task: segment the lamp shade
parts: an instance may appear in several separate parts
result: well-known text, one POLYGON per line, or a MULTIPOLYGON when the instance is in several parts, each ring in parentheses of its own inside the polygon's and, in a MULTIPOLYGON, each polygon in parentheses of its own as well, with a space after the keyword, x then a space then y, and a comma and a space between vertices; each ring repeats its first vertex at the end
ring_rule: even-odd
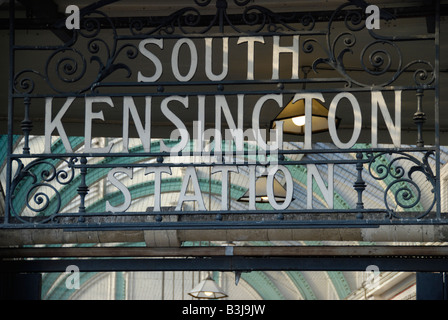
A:
MULTIPOLYGON (((305 120, 305 99, 301 99, 294 102, 291 100, 272 122, 271 129, 276 129, 275 121, 283 121, 283 132, 289 134, 304 135, 306 123, 305 120)), ((328 109, 324 106, 316 99, 312 99, 312 132, 314 133, 323 132, 328 130, 328 109)), ((336 127, 339 125, 340 119, 336 117, 336 127)))
MULTIPOLYGON (((266 189, 267 185, 267 175, 262 175, 256 180, 255 187, 256 191, 255 192, 255 201, 259 203, 265 203, 269 202, 266 189)), ((274 197, 276 201, 284 201, 286 198, 286 189, 282 186, 278 180, 274 178, 273 181, 273 189, 274 197)), ((239 198, 238 201, 247 202, 249 201, 249 190, 247 190, 244 195, 239 198)))
POLYGON ((222 289, 218 287, 214 280, 209 276, 207 278, 203 280, 195 287, 189 292, 187 293, 191 296, 198 299, 219 299, 227 297, 227 294, 224 293, 222 289))

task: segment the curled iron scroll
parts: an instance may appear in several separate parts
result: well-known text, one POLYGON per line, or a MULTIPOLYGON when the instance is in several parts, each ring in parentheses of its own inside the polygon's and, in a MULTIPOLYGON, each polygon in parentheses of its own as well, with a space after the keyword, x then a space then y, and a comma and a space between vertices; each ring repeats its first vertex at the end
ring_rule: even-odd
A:
MULTIPOLYGON (((245 24, 237 23, 231 19, 227 9, 229 5, 228 0, 216 0, 216 12, 210 16, 204 16, 196 7, 187 7, 180 9, 166 17, 157 20, 152 17, 140 17, 131 20, 130 27, 131 34, 139 36, 144 35, 173 34, 177 31, 184 35, 193 34, 203 34, 209 31, 214 27, 218 27, 222 32, 225 26, 238 33, 257 33, 264 30, 270 32, 298 31, 298 26, 307 31, 313 30, 315 25, 315 19, 310 13, 283 13, 279 14, 272 11, 265 7, 257 5, 249 5, 250 0, 233 0, 233 4, 239 7, 244 7, 244 11, 241 14, 241 20, 245 24)), ((195 4, 200 7, 208 7, 213 1, 210 0, 194 0, 195 4)))
MULTIPOLYGON (((435 82, 435 67, 428 61, 419 59, 406 62, 398 44, 399 41, 405 41, 422 40, 418 37, 409 37, 403 38, 382 36, 369 29, 363 36, 370 36, 372 40, 366 44, 359 45, 359 66, 346 66, 344 58, 348 55, 356 56, 355 47, 357 43, 356 34, 366 29, 365 20, 362 10, 366 9, 360 4, 348 2, 336 9, 329 21, 326 34, 326 46, 320 45, 326 55, 315 60, 312 67, 316 73, 321 65, 325 64, 338 73, 346 80, 348 87, 356 86, 365 87, 383 87, 393 84, 407 72, 413 72, 413 81, 415 86, 429 86, 435 82), (350 74, 350 68, 358 68, 364 71, 363 78, 358 79, 350 74), (337 31, 336 24, 342 18, 345 31, 337 31), (365 75, 371 75, 368 79, 365 75)), ((321 42, 314 38, 306 38, 303 44, 303 51, 308 54, 313 51, 315 45, 321 42)))
POLYGON ((385 184, 384 191, 384 201, 388 214, 390 218, 406 218, 413 213, 417 215, 411 217, 419 219, 429 214, 434 207, 436 200, 435 187, 436 189, 436 178, 429 164, 429 157, 434 153, 431 151, 427 151, 421 161, 409 154, 402 152, 384 152, 374 155, 369 153, 369 173, 376 181, 381 181, 385 184), (427 190, 433 197, 425 201, 426 207, 422 206, 422 193, 427 190), (416 172, 423 174, 426 179, 423 182, 422 179, 414 179, 413 177, 416 172), (385 161, 385 155, 398 155, 389 161, 385 161), (403 164, 407 162, 407 167, 403 164))
POLYGON ((83 14, 81 21, 81 28, 75 31, 72 39, 66 43, 54 49, 47 58, 43 70, 25 69, 20 71, 15 74, 13 83, 15 92, 21 94, 30 94, 34 92, 38 80, 45 83, 56 93, 83 93, 93 88, 95 84, 105 79, 118 70, 124 70, 128 79, 131 75, 131 70, 128 65, 119 61, 123 56, 127 59, 135 59, 138 54, 138 49, 134 44, 128 43, 123 44, 119 41, 117 31, 112 20, 104 13, 97 10, 83 14), (112 32, 111 43, 100 37, 103 21, 107 21, 108 27, 112 32), (87 48, 76 47, 78 42, 87 48), (88 72, 91 68, 97 72, 88 72), (87 39, 83 43, 80 39, 87 39))
POLYGON ((65 186, 71 183, 75 177, 74 164, 77 161, 75 157, 68 160, 48 158, 44 159, 39 158, 26 165, 19 159, 15 160, 17 164, 17 170, 11 185, 11 197, 10 204, 12 215, 20 221, 26 223, 46 223, 52 220, 54 215, 58 214, 61 208, 62 203, 61 192, 61 186, 65 186), (29 213, 26 215, 21 214, 25 211, 29 213), (60 166, 62 162, 65 166, 60 166))

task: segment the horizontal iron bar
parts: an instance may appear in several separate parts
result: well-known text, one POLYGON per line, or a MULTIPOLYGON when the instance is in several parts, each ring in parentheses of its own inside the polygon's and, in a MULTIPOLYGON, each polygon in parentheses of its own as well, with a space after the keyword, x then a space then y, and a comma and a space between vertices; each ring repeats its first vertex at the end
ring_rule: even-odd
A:
POLYGON ((283 257, 314 256, 318 257, 329 256, 377 256, 401 256, 405 257, 414 256, 448 257, 448 247, 442 246, 202 246, 200 247, 169 247, 165 248, 135 247, 63 247, 57 248, 51 247, 23 248, 0 248, 0 259, 23 258, 62 258, 125 257, 207 257, 230 256, 259 257, 283 257))
MULTIPOLYGON (((319 221, 314 220, 308 221, 286 221, 282 220, 274 221, 240 221, 234 222, 218 221, 210 222, 206 221, 186 222, 124 223, 73 223, 69 224, 57 223, 46 224, 30 223, 24 223, 20 224, 14 223, 6 223, 0 224, 0 230, 5 229, 62 229, 66 231, 115 231, 138 230, 201 230, 224 229, 305 229, 324 229, 347 228, 378 228, 381 226, 400 226, 425 225, 429 226, 440 225, 448 225, 448 219, 403 219, 401 220, 342 220, 327 221, 323 220, 319 221)), ((88 213, 80 216, 88 217, 88 213)))
MULTIPOLYGON (((238 210, 219 210, 197 211, 156 211, 134 212, 131 211, 125 212, 110 213, 106 212, 95 212, 81 213, 77 212, 60 214, 54 215, 53 218, 63 218, 83 216, 85 217, 116 216, 116 217, 123 216, 127 217, 134 216, 145 216, 168 215, 177 215, 181 216, 194 215, 200 215, 202 216, 219 214, 232 215, 255 215, 259 214, 273 215, 281 213, 284 214, 339 214, 344 213, 349 214, 353 214, 361 212, 364 213, 387 213, 386 209, 296 209, 274 210, 249 210, 242 209, 238 210)), ((323 221, 312 221, 315 222, 319 222, 323 223, 323 221)))
MULTIPOLYGON (((74 153, 54 154, 50 153, 32 154, 11 154, 10 158, 65 158, 74 158, 85 157, 89 158, 102 157, 106 157, 110 158, 117 157, 169 157, 192 157, 197 156, 210 157, 241 156, 257 156, 272 155, 270 150, 254 151, 227 151, 223 150, 222 152, 180 152, 176 153, 160 152, 111 153, 74 153)), ((272 151, 273 155, 321 154, 342 153, 340 154, 372 153, 394 153, 405 152, 409 153, 418 152, 424 152, 437 151, 437 148, 433 147, 417 147, 415 148, 379 148, 339 149, 312 149, 276 150, 272 151)), ((283 161, 286 163, 291 163, 288 161, 283 161)))
MULTIPOLYGON (((229 32, 217 33, 210 32, 204 33, 197 33, 175 34, 144 34, 124 35, 120 35, 115 38, 121 41, 142 40, 150 38, 165 39, 178 39, 189 38, 193 39, 212 38, 218 38, 222 39, 223 37, 234 38, 239 38, 245 36, 260 36, 264 37, 281 36, 292 36, 296 35, 311 36, 323 36, 329 33, 325 30, 319 30, 299 30, 295 31, 291 30, 280 30, 277 32, 255 32, 227 33, 229 32)), ((414 36, 416 41, 419 40, 433 40, 435 35, 429 34, 423 34, 414 36)))
MULTIPOLYGON (((59 98, 76 97, 80 98, 101 96, 116 97, 122 97, 129 96, 138 97, 155 96, 159 97, 176 96, 193 96, 202 95, 207 96, 224 95, 237 95, 241 94, 250 95, 285 94, 295 94, 299 92, 299 90, 292 90, 270 89, 272 90, 232 91, 219 90, 213 91, 195 91, 194 95, 187 91, 185 92, 142 92, 128 93, 130 92, 121 93, 117 92, 97 93, 90 92, 76 93, 75 92, 62 94, 61 93, 49 94, 37 94, 15 93, 11 94, 11 98, 23 98, 27 97, 32 98, 59 98)), ((375 87, 344 88, 324 89, 307 89, 306 92, 311 93, 329 93, 352 92, 371 92, 372 90, 387 91, 394 91, 399 90, 403 91, 430 90, 435 90, 435 87, 431 85, 425 86, 397 86, 375 87)), ((122 87, 127 83, 116 83, 115 86, 122 87)), ((219 83, 210 83, 209 85, 219 85, 219 83)), ((184 83, 178 83, 179 86, 184 86, 184 83)), ((283 84, 280 80, 277 84, 283 84)), ((340 82, 339 79, 336 81, 340 82)))
MULTIPOLYGON (((42 30, 40 29, 55 31, 60 30, 64 20, 60 18, 50 17, 46 19, 30 18, 14 18, 15 29, 20 30, 42 30)), ((396 19, 418 17, 431 17, 435 15, 432 6, 401 6, 399 10, 395 10, 393 14, 396 19)), ((320 10, 321 11, 293 12, 298 15, 310 15, 314 17, 317 22, 328 22, 332 17, 335 22, 343 20, 343 16, 339 16, 333 17, 334 11, 330 11, 320 10)), ((116 29, 128 29, 131 27, 132 19, 143 19, 146 17, 111 17, 113 24, 116 29)), ((248 24, 243 21, 242 14, 227 14, 233 25, 239 26, 248 24)), ((158 33, 153 35, 147 35, 123 36, 122 38, 126 40, 130 37, 146 38, 151 37, 165 38, 176 37, 176 35, 158 33)), ((208 26, 214 17, 213 15, 201 15, 202 21, 195 27, 199 28, 208 26)), ((154 24, 147 27, 149 29, 161 25, 166 18, 165 16, 150 16, 154 24)), ((100 23, 101 29, 111 29, 109 21, 100 17, 95 17, 100 23)), ((314 34, 320 31, 305 31, 282 31, 274 33, 277 34, 289 34, 289 32, 306 35, 308 33, 314 34)), ((0 19, 0 29, 9 29, 9 19, 0 19)), ((441 5, 438 13, 442 16, 448 15, 448 10, 446 5, 441 5)), ((199 37, 211 36, 208 34, 183 34, 178 37, 194 36, 199 37)), ((276 15, 287 17, 291 17, 291 12, 277 12, 276 15)), ((273 33, 263 33, 245 32, 238 35, 263 34, 269 35, 273 33)), ((262 15, 250 13, 257 16, 262 21, 262 15)), ((232 37, 232 34, 227 35, 232 37)), ((424 36, 431 36, 425 34, 424 36)))
MULTIPOLYGON (((348 164, 356 164, 361 162, 357 160, 318 160, 296 161, 274 161, 270 160, 266 163, 256 162, 257 163, 246 162, 242 163, 234 162, 223 161, 222 163, 218 162, 206 163, 127 163, 119 164, 121 163, 111 164, 97 164, 75 165, 71 166, 76 169, 83 168, 95 169, 102 168, 113 168, 122 167, 133 168, 156 167, 208 167, 217 165, 228 166, 248 166, 255 165, 260 166, 275 165, 295 165, 318 164, 333 164, 337 165, 348 164)), ((368 163, 367 159, 366 161, 361 161, 363 163, 368 163)))
MULTIPOLYGON (((221 39, 225 37, 232 38, 239 38, 251 34, 254 36, 270 37, 277 36, 288 36, 301 35, 312 36, 310 35, 319 36, 325 36, 328 32, 325 30, 318 30, 314 31, 290 31, 270 32, 248 33, 217 33, 195 34, 171 34, 163 35, 165 34, 149 35, 142 34, 130 35, 118 35, 114 37, 118 41, 133 41, 144 40, 149 38, 166 39, 168 40, 173 39, 179 39, 188 38, 192 39, 213 38, 217 38, 221 39)), ((39 51, 55 50, 62 49, 62 45, 57 46, 37 45, 15 45, 11 48, 16 51, 31 50, 41 50, 39 51)), ((431 34, 424 34, 413 36, 411 40, 419 41, 420 40, 434 40, 434 36, 431 34)), ((189 82, 185 82, 185 84, 189 84, 189 82)), ((1 25, 1 18, 0 23, 1 25)))
MULTIPOLYGON (((308 84, 333 83, 346 82, 349 81, 345 78, 310 78, 288 79, 283 79, 245 80, 223 80, 218 82, 216 81, 196 81, 180 82, 174 81, 140 82, 128 81, 130 82, 121 82, 120 85, 124 87, 154 87, 161 86, 165 87, 180 86, 215 86, 220 85, 224 86, 241 85, 251 85, 258 84, 263 85, 308 84)), ((353 91, 357 92, 362 91, 368 92, 374 90, 375 86, 371 87, 358 87, 318 89, 308 88, 305 90, 299 90, 295 89, 294 92, 306 91, 307 92, 321 92, 325 90, 329 92, 349 91, 353 91)), ((378 87, 379 90, 388 90, 400 88, 407 88, 407 90, 422 89, 422 86, 386 86, 384 87, 378 87)), ((117 86, 117 82, 98 82, 92 86, 92 91, 97 88, 102 87, 112 87, 117 86)), ((406 70, 407 73, 414 73, 418 70, 406 70)), ((426 89, 433 87, 429 84, 423 87, 426 89)), ((398 71, 388 71, 391 73, 395 73, 398 71)), ((352 72, 359 70, 346 70, 352 72)), ((249 91, 249 95, 252 92, 257 92, 255 91, 249 91)), ((323 69, 327 71, 332 69, 323 69)), ((363 72, 360 69, 359 72, 363 72)))
POLYGON ((167 224, 161 223, 157 223, 149 225, 116 225, 118 226, 101 224, 88 226, 79 226, 74 225, 68 226, 63 225, 59 227, 67 231, 92 231, 90 230, 107 231, 134 230, 148 229, 153 230, 206 230, 247 229, 320 229, 355 228, 378 228, 382 225, 447 225, 448 221, 441 221, 437 223, 397 223, 363 223, 334 221, 322 223, 310 222, 297 223, 293 222, 277 223, 273 221, 270 223, 254 222, 228 223, 224 222, 210 223, 199 222, 193 223, 171 223, 167 224))
POLYGON ((66 272, 68 266, 74 265, 78 267, 81 272, 146 271, 240 271, 244 272, 259 271, 365 271, 368 266, 375 265, 382 271, 425 272, 437 272, 448 271, 448 259, 436 257, 427 258, 415 257, 404 258, 400 256, 396 257, 319 257, 314 256, 310 257, 220 257, 164 259, 154 258, 145 258, 129 259, 125 258, 107 259, 64 259, 60 260, 48 259, 0 261, 0 272, 7 273, 66 272))
MULTIPOLYGON (((224 86, 241 85, 252 85, 256 84, 265 85, 293 84, 324 83, 330 83, 347 82, 347 79, 341 78, 307 78, 305 79, 299 79, 261 80, 223 80, 218 82, 214 81, 198 81, 178 82, 174 81, 148 82, 134 82, 130 81, 121 83, 122 87, 154 87, 161 86, 166 87, 177 86, 181 85, 184 86, 215 86, 220 85, 224 86)), ((101 82, 93 85, 91 90, 101 87, 113 87, 117 85, 116 83, 112 82, 101 82)), ((331 90, 330 88, 325 90, 331 90)))

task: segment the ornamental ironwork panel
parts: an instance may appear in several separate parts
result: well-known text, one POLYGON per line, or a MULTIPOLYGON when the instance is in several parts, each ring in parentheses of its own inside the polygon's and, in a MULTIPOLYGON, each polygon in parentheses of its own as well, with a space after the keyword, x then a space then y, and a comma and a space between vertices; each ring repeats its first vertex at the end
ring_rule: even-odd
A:
POLYGON ((333 10, 303 12, 298 4, 293 11, 276 12, 249 0, 195 0, 179 10, 156 16, 151 14, 151 6, 137 17, 108 16, 108 7, 127 1, 99 1, 85 8, 75 8, 65 18, 40 26, 38 20, 29 20, 36 29, 43 29, 41 40, 23 34, 16 24, 14 1, 10 1, 10 80, 6 169, 6 211, 0 228, 113 229, 299 228, 304 227, 373 227, 384 224, 445 224, 447 219, 440 206, 440 169, 442 160, 439 136, 439 4, 425 7, 425 12, 413 13, 417 18, 435 21, 434 29, 408 35, 399 14, 361 1, 342 2, 333 10), (380 27, 392 25, 399 35, 386 33, 380 27), (404 142, 403 131, 411 131, 404 142), (426 126, 435 129, 429 135, 426 126))

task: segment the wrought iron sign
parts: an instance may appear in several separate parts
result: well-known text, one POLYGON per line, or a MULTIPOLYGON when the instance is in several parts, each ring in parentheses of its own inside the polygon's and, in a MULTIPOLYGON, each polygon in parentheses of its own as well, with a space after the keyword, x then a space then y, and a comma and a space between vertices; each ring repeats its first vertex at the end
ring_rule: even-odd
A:
MULTIPOLYGON (((437 7, 432 8, 436 23, 435 30, 415 35, 389 35, 382 30, 361 1, 342 2, 336 10, 310 13, 296 12, 276 13, 249 0, 191 0, 189 6, 163 16, 152 16, 150 6, 144 16, 127 19, 107 16, 107 6, 124 1, 102 1, 79 11, 79 25, 73 21, 69 30, 61 20, 59 30, 70 36, 61 44, 48 35, 45 44, 22 43, 15 30, 14 1, 11 1, 11 55, 6 214, 0 228, 130 229, 235 228, 362 227, 392 224, 447 223, 440 209, 440 149, 438 137, 438 80, 439 20, 437 7), (402 142, 403 125, 411 117, 413 143, 402 142), (16 145, 15 114, 23 115, 21 145, 16 145), (42 127, 42 149, 30 144, 36 126, 42 127), (434 47, 432 56, 419 56, 419 46, 434 47), (436 131, 428 138, 423 127, 430 123, 436 131), (102 123, 118 124, 119 132, 102 127, 102 123), (168 201, 162 195, 170 191, 177 197, 168 201), (78 116, 83 120, 76 124, 68 120, 78 116), (144 180, 133 184, 138 174, 144 180), (219 207, 211 207, 212 197, 219 207)), ((383 23, 401 23, 386 11, 379 11, 383 23)))

